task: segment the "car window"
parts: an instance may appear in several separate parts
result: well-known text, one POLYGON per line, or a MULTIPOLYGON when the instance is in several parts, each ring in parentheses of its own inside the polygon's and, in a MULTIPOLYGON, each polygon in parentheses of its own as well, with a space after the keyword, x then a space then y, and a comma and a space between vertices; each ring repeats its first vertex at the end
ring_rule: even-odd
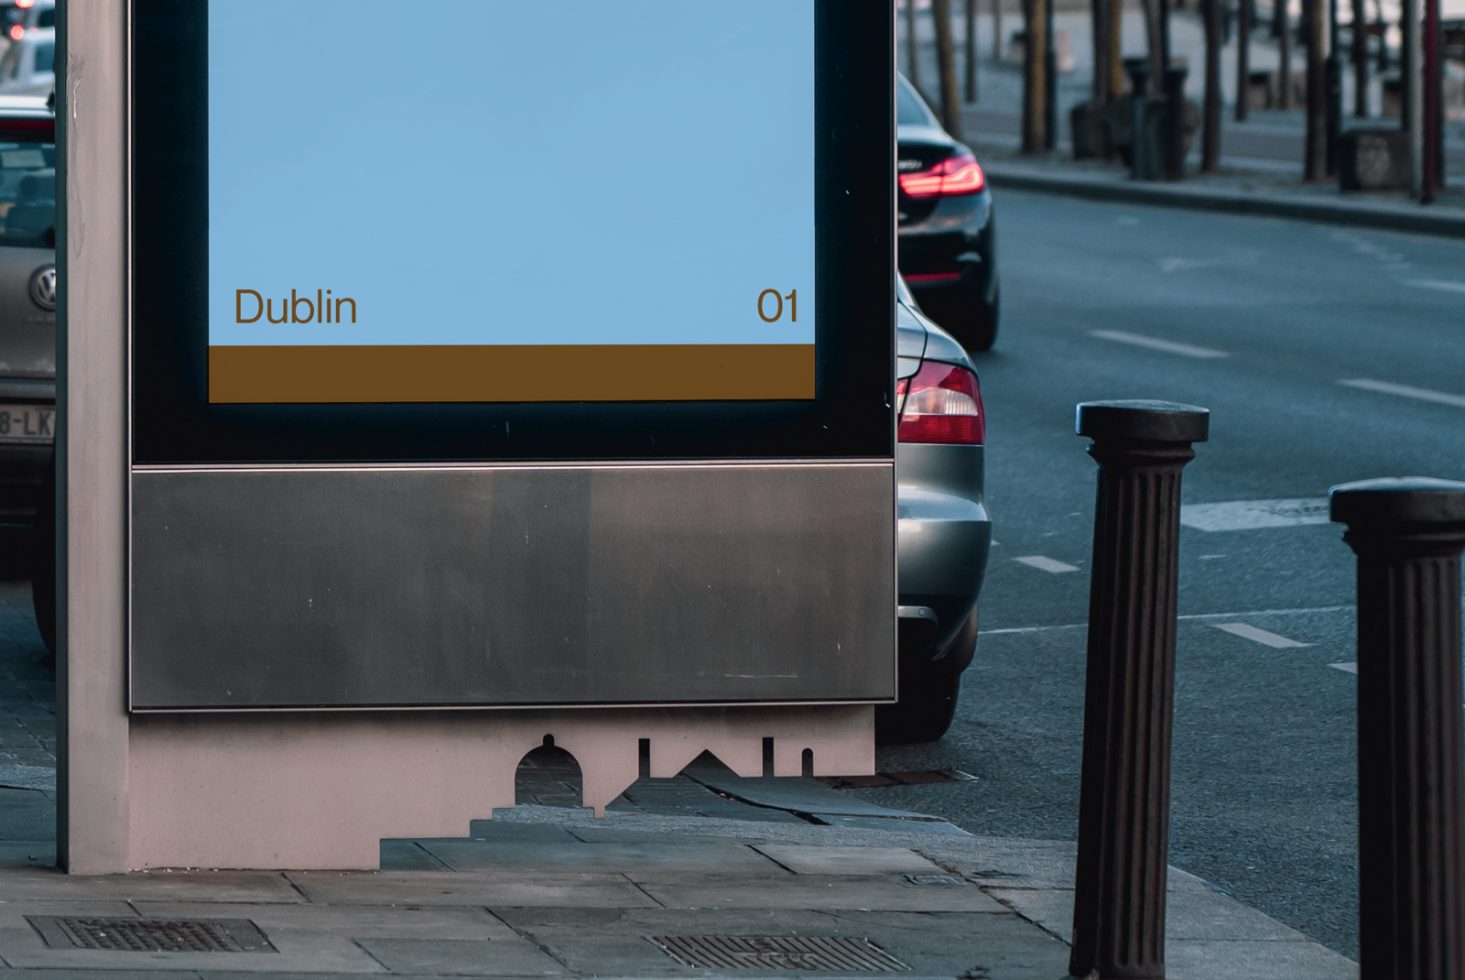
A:
POLYGON ((38 13, 36 26, 40 28, 54 28, 56 25, 56 18, 55 7, 42 9, 38 13))
POLYGON ((44 247, 53 244, 55 218, 55 149, 52 143, 0 141, 0 246, 44 247))
POLYGON ((935 125, 935 121, 922 100, 903 79, 897 87, 897 123, 903 125, 930 126, 935 125))
POLYGON ((36 45, 34 60, 33 72, 38 73, 54 72, 54 65, 55 47, 54 42, 44 42, 36 45))

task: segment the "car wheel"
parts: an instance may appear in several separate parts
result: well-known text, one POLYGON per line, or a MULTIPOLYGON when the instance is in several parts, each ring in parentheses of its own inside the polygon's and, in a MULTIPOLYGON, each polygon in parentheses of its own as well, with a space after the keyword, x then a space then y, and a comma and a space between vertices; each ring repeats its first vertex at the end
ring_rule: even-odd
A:
POLYGON ((56 649, 56 515, 55 502, 56 488, 54 466, 44 482, 38 503, 33 535, 31 571, 31 591, 37 626, 46 649, 54 656, 56 649))
POLYGON ((961 674, 941 672, 920 678, 901 678, 899 703, 879 706, 876 710, 876 740, 879 745, 936 741, 945 734, 953 721, 959 694, 961 674))

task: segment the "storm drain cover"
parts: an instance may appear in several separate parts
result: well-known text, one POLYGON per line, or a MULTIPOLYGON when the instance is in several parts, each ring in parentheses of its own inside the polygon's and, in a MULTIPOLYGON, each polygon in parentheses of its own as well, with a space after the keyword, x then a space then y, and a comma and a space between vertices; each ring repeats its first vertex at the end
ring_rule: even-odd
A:
POLYGON ((684 965, 698 968, 771 971, 784 970, 856 973, 887 973, 905 971, 907 967, 866 939, 835 937, 775 936, 713 936, 652 936, 646 937, 684 965))
POLYGON ((126 918, 27 916, 28 921, 41 935, 48 947, 140 952, 213 952, 230 953, 277 952, 257 926, 248 920, 211 919, 171 920, 126 918))

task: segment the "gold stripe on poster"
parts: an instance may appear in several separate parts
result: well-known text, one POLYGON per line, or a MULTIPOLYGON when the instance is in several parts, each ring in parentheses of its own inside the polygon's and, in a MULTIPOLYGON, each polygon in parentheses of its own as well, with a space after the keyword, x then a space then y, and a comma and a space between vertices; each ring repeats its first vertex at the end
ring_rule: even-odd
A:
POLYGON ((457 346, 218 346, 209 348, 209 402, 214 403, 432 403, 642 401, 810 400, 815 394, 815 361, 813 344, 771 345, 545 345, 457 346))

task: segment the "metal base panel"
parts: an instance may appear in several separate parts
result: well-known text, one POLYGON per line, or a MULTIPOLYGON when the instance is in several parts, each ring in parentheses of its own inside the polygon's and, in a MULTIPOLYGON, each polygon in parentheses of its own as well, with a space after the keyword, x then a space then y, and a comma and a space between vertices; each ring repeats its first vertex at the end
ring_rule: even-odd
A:
POLYGON ((186 710, 851 702, 889 701, 895 694, 894 472, 891 462, 852 463, 137 470, 132 477, 131 709, 186 710))

